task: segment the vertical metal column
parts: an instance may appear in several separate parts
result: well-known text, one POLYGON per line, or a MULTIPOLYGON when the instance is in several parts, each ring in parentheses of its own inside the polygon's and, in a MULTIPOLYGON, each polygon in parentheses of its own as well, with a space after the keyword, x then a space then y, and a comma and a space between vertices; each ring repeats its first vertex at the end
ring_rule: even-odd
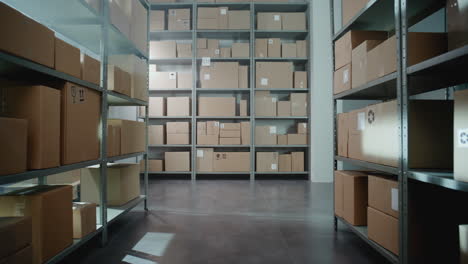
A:
POLYGON ((256 158, 255 147, 255 125, 256 127, 255 118, 255 73, 255 66, 256 68, 255 57, 255 6, 252 1, 250 4, 250 12, 251 16, 250 17, 251 21, 250 34, 250 80, 249 84, 250 90, 249 94, 250 116, 250 130, 251 135, 250 139, 250 160, 251 164, 250 175, 250 179, 251 181, 255 180, 255 162, 256 158))
MULTIPOLYGON (((144 119, 145 125, 145 153, 143 157, 145 161, 144 174, 144 193, 145 197, 144 202, 144 209, 148 212, 148 196, 149 190, 148 192, 149 184, 148 176, 149 164, 149 124, 149 100, 148 98, 148 103, 145 107, 145 115, 144 119)), ((148 67, 146 67, 147 86, 147 93, 149 99, 149 53, 150 45, 149 46, 150 40, 150 20, 151 6, 148 2, 146 6, 147 8, 147 51, 148 57, 147 62, 148 67)))
POLYGON ((307 99, 308 97, 307 104, 308 107, 307 112, 307 133, 308 131, 307 140, 307 155, 305 155, 307 159, 307 166, 308 176, 308 180, 311 181, 312 173, 311 163, 312 151, 311 147, 312 137, 311 133, 312 129, 311 109, 312 105, 311 104, 312 95, 311 88, 312 90, 311 84, 311 80, 312 64, 310 60, 311 56, 312 49, 311 48, 312 42, 310 26, 311 28, 311 7, 310 2, 307 2, 306 12, 307 20, 307 38, 306 36, 307 44, 307 49, 306 47, 307 55, 307 61, 305 65, 305 70, 307 73, 308 82, 307 89, 307 99))
POLYGON ((197 2, 194 2, 192 6, 192 45, 193 49, 192 54, 192 104, 191 118, 192 122, 191 129, 192 127, 191 144, 191 161, 192 165, 191 168, 192 172, 191 173, 191 177, 192 181, 197 179, 196 178, 197 173, 196 158, 197 151, 196 146, 196 138, 197 126, 196 128, 197 120, 196 116, 197 114, 197 84, 198 68, 197 55, 198 57, 197 51, 198 47, 197 46, 197 32, 196 28, 197 22, 196 24, 197 18, 197 2))

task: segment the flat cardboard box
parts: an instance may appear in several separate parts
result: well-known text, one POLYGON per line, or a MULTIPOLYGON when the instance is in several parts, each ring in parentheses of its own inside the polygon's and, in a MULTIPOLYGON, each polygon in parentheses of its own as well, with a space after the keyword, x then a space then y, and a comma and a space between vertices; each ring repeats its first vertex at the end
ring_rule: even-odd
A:
POLYGON ((236 116, 236 97, 199 97, 198 110, 198 116, 227 116, 229 117, 236 116))
POLYGON ((256 171, 259 172, 278 172, 278 166, 279 160, 278 156, 279 156, 277 152, 257 152, 256 155, 256 171))
POLYGON ((296 54, 297 52, 297 57, 302 58, 307 58, 308 56, 308 52, 307 54, 308 46, 307 48, 308 43, 307 40, 297 40, 296 43, 296 47, 297 49, 296 54))
POLYGON ((219 135, 198 135, 197 138, 197 144, 200 145, 219 145, 219 135))
POLYGON ((342 182, 343 186, 339 188, 343 190, 342 198, 343 196, 343 218, 349 223, 356 226, 363 226, 367 225, 367 215, 368 187, 368 183, 367 174, 357 171, 335 171, 336 175, 340 174, 342 178, 342 182))
POLYGON ((196 152, 197 162, 196 166, 198 172, 211 172, 213 171, 214 153, 214 149, 212 148, 197 148, 196 152))
POLYGON ((109 2, 109 12, 110 22, 124 35, 129 39, 130 39, 130 15, 127 10, 122 9, 124 7, 119 5, 118 1, 111 1, 113 2, 109 2))
MULTIPOLYGON (((121 163, 117 164, 108 164, 107 173, 107 203, 111 206, 121 206, 136 198, 140 195, 140 165, 133 163, 121 163)), ((81 201, 98 204, 100 203, 100 178, 101 178, 99 166, 93 166, 81 170, 81 201)))
POLYGON ((276 116, 277 114, 277 98, 275 97, 270 96, 270 92, 268 91, 259 91, 255 93, 255 114, 258 116, 276 116))
POLYGON ((370 174, 368 177, 368 205, 373 208, 399 219, 399 202, 398 204, 399 199, 398 192, 399 194, 398 183, 395 179, 384 175, 370 174))
POLYGON ((3 175, 14 174, 23 172, 27 170, 27 153, 28 121, 25 119, 17 119, 0 117, 0 127, 9 129, 0 129, 0 145, 2 146, 0 149, 0 176, 3 175))
POLYGON ((308 132, 307 123, 298 123, 297 126, 297 133, 300 134, 307 134, 308 132))
POLYGON ((72 207, 73 213, 73 238, 78 239, 82 238, 96 230, 96 225, 97 221, 96 216, 96 204, 93 203, 75 202, 72 207))
POLYGON ((277 116, 291 116, 291 102, 289 101, 278 101, 277 104, 277 116))
POLYGON ((281 57, 286 58, 293 58, 297 57, 297 50, 296 43, 282 43, 281 46, 281 57))
POLYGON ((244 145, 249 145, 251 140, 250 132, 251 129, 250 122, 241 122, 241 144, 244 145))
POLYGON ((277 135, 277 144, 280 145, 287 145, 287 135, 277 135))
POLYGON ((307 71, 295 71, 294 74, 294 88, 297 89, 307 89, 308 87, 308 80, 307 71))
POLYGON ((388 250, 397 255, 399 254, 399 228, 398 219, 395 218, 377 210, 373 209, 372 207, 368 207, 368 216, 367 214, 368 222, 368 236, 369 238, 388 250))
POLYGON ((176 44, 177 56, 179 58, 191 58, 192 56, 192 44, 190 43, 178 43, 176 44))
POLYGON ((82 77, 81 76, 80 50, 77 48, 56 37, 55 40, 55 68, 56 70, 78 78, 82 77))
POLYGON ((250 152, 214 152, 213 170, 217 172, 250 172, 250 152))
POLYGON ((281 13, 282 19, 282 30, 306 30, 306 17, 305 12, 290 12, 286 13, 281 13))
POLYGON ((168 30, 173 31, 191 30, 191 20, 190 9, 169 9, 168 12, 168 30))
POLYGON ((282 19, 281 13, 280 13, 259 12, 258 14, 257 12, 257 29, 260 30, 282 30, 282 19))
POLYGON ((158 117, 167 115, 165 110, 166 108, 166 101, 164 97, 152 97, 150 98, 149 99, 149 117, 158 117))
POLYGON ((220 133, 220 138, 240 138, 241 136, 241 131, 239 130, 221 130, 220 133))
POLYGON ((45 262, 72 244, 73 231, 72 208, 72 187, 67 185, 51 186, 41 185, 12 192, 6 195, 0 196, 0 217, 11 216, 30 216, 32 223, 32 237, 33 259, 32 263, 39 264, 45 262))
POLYGON ((101 65, 99 61, 87 55, 82 53, 80 56, 81 64, 81 79, 85 81, 90 82, 97 85, 100 85, 101 79, 101 65))
POLYGON ((218 29, 228 29, 228 11, 228 7, 218 7, 218 14, 217 21, 218 29))
POLYGON ((305 134, 287 134, 287 139, 288 145, 307 145, 307 135, 305 134))
POLYGON ((169 41, 150 41, 150 59, 161 59, 172 58, 176 58, 176 41, 172 40, 167 40, 169 41))
POLYGON ((448 49, 451 50, 462 47, 468 44, 468 18, 466 2, 459 0, 446 0, 446 21, 448 36, 448 49))
POLYGON ((359 13, 359 11, 363 9, 369 1, 370 0, 342 0, 342 24, 343 26, 347 24, 353 17, 359 13))
POLYGON ((292 160, 292 171, 295 172, 304 172, 304 152, 291 152, 292 160))
POLYGON ((164 129, 164 125, 149 125, 148 127, 149 145, 161 145, 165 144, 164 129))
POLYGON ((186 145, 190 144, 190 134, 186 133, 188 134, 167 134, 166 136, 167 144, 182 145, 186 145))
POLYGON ((165 30, 165 11, 163 10, 152 10, 150 14, 150 32, 159 31, 165 30))
POLYGON ((352 79, 352 71, 351 64, 348 64, 334 72, 334 91, 333 89, 334 94, 338 94, 348 90, 351 89, 352 82, 351 77, 352 79))
POLYGON ((229 47, 223 47, 225 48, 220 48, 220 57, 223 58, 230 58, 232 57, 231 52, 231 48, 229 47))
MULTIPOLYGON (((351 87, 356 88, 367 83, 367 60, 368 52, 383 42, 380 40, 366 40, 356 48, 352 50, 352 59, 351 68, 353 69, 351 75, 351 87)), ((345 85, 344 80, 346 79, 342 78, 343 82, 343 85, 345 85)))
POLYGON ((227 89, 238 88, 239 83, 238 74, 239 74, 238 70, 239 64, 238 62, 215 62, 208 66, 202 66, 200 72, 199 78, 200 82, 200 88, 207 88, 220 89, 225 88, 227 89))
POLYGON ((280 154, 279 157, 279 164, 278 171, 281 172, 291 172, 292 168, 291 169, 292 161, 291 162, 292 157, 291 154, 280 154))
POLYGON ((290 94, 291 108, 291 115, 294 116, 307 116, 307 110, 308 106, 307 99, 307 93, 292 93, 290 94))
POLYGON ((141 152, 145 151, 145 127, 146 129, 145 123, 136 121, 125 120, 115 119, 109 119, 107 124, 120 128, 121 134, 120 138, 121 154, 122 155, 134 153, 141 152))
POLYGON ((243 30, 250 29, 250 11, 248 10, 229 10, 228 13, 228 29, 234 29, 243 30))
POLYGON ((255 57, 260 58, 268 57, 268 39, 264 38, 257 38, 255 41, 255 57))
POLYGON ((191 123, 187 122, 167 122, 166 125, 166 133, 169 134, 188 134, 190 131, 189 124, 191 123))
POLYGON ((190 171, 190 152, 165 152, 165 171, 174 171, 185 172, 190 171))
POLYGON ((256 88, 269 89, 276 89, 293 88, 293 64, 290 62, 256 62, 256 88))
POLYGON ((192 72, 178 72, 177 75, 177 88, 180 89, 192 89, 193 85, 192 80, 192 72))
POLYGON ((148 51, 148 12, 149 12, 141 2, 137 1, 131 1, 130 32, 130 38, 129 38, 139 50, 146 54, 148 51))
POLYGON ((256 126, 255 129, 255 144, 258 145, 276 145, 277 143, 277 127, 275 126, 256 126))
POLYGON ((454 147, 454 176, 455 180, 467 182, 468 180, 468 165, 466 161, 466 157, 468 156, 468 147, 467 149, 468 141, 468 90, 462 90, 460 91, 456 91, 454 95, 454 102, 455 106, 454 115, 454 129, 453 133, 454 141, 453 145, 454 147))
POLYGON ((232 44, 232 57, 235 58, 246 58, 250 56, 249 48, 249 43, 248 43, 237 42, 232 44))
POLYGON ((337 119, 336 123, 337 129, 337 154, 340 156, 344 157, 348 157, 348 137, 349 131, 348 118, 349 114, 347 113, 339 113, 341 114, 337 114, 337 119))
POLYGON ((166 72, 150 71, 149 73, 150 77, 149 84, 149 90, 161 90, 176 89, 177 85, 177 72, 166 72))
POLYGON ((219 139, 219 144, 222 145, 240 145, 241 143, 241 138, 239 137, 229 138, 227 137, 223 137, 219 139))
POLYGON ((0 260, 10 255, 11 255, 25 247, 29 246, 32 242, 32 228, 31 217, 0 217, 0 242, 2 246, 0 249, 0 260))
POLYGON ((119 67, 114 65, 108 65, 107 70, 108 68, 108 90, 109 90, 122 94, 129 96, 131 96, 131 77, 129 73, 123 70, 119 67))
POLYGON ((281 56, 281 39, 279 38, 269 38, 267 41, 268 57, 273 58, 280 58, 281 56))
POLYGON ((191 111, 190 110, 190 98, 188 97, 168 97, 166 98, 167 108, 167 116, 190 116, 191 111))
POLYGON ((248 89, 249 87, 249 71, 248 73, 249 68, 250 67, 246 66, 239 65, 238 70, 238 88, 241 89, 248 89))
POLYGON ((239 116, 247 116, 247 111, 248 107, 247 104, 247 100, 240 100, 239 111, 240 112, 239 116))
POLYGON ((0 3, 0 17, 2 17, 2 23, 0 23, 0 33, 3 37, 0 43, 0 50, 13 54, 46 66, 50 68, 54 68, 55 40, 53 31, 18 12, 4 3, 0 3), (34 46, 30 44, 34 42, 34 46))

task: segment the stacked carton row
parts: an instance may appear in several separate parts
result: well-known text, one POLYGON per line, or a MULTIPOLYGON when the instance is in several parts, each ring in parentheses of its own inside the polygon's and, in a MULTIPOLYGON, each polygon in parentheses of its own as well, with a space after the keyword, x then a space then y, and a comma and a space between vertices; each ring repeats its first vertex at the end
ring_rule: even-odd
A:
POLYGON ((282 42, 280 38, 256 38, 255 43, 255 57, 260 58, 297 58, 303 58, 307 57, 307 40, 297 40, 294 42, 290 42, 284 41, 282 42))
POLYGON ((307 123, 297 123, 297 133, 278 134, 277 126, 271 125, 265 126, 257 125, 255 128, 255 144, 258 145, 307 145, 308 141, 308 136, 307 123))
POLYGON ((192 81, 193 80, 191 71, 182 71, 178 72, 174 71, 157 71, 157 67, 150 67, 149 76, 149 90, 159 90, 182 89, 192 89, 193 86, 192 81))
POLYGON ((307 93, 290 93, 290 100, 284 101, 278 101, 278 97, 271 95, 269 91, 257 91, 255 94, 255 114, 258 116, 272 117, 279 116, 301 116, 307 116, 308 102, 307 93))
POLYGON ((248 42, 234 42, 229 46, 225 45, 224 47, 220 47, 220 43, 222 40, 217 39, 197 38, 197 55, 200 59, 202 57, 219 58, 248 58, 250 55, 250 48, 248 42))
POLYGON ((176 31, 191 30, 191 9, 169 9, 167 10, 157 10, 151 11, 150 16, 150 31, 159 31, 163 30, 176 31))
POLYGON ((198 29, 204 29, 237 30, 250 29, 250 10, 231 10, 227 7, 198 7, 197 26, 198 29))
POLYGON ((147 102, 148 100, 148 85, 147 76, 148 64, 146 60, 133 55, 113 55, 108 58, 109 63, 107 66, 108 78, 107 89, 127 96, 147 102))
POLYGON ((107 152, 109 157, 141 152, 145 152, 145 123, 141 122, 127 120, 113 119, 108 119, 107 146, 107 152))
POLYGON ((304 152, 292 152, 289 154, 280 154, 277 152, 256 152, 256 171, 259 172, 304 172, 304 152))
POLYGON ((190 122, 168 122, 164 125, 151 125, 148 127, 149 139, 149 145, 160 145, 169 144, 181 145, 190 144, 190 122))
POLYGON ((209 121, 205 122, 197 122, 197 144, 200 145, 250 145, 250 122, 230 123, 221 123, 217 121, 209 121))

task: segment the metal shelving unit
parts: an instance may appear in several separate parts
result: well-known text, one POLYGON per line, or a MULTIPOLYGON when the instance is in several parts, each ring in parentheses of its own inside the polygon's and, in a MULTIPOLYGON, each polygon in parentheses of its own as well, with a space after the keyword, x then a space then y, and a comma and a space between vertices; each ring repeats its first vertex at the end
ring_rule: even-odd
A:
MULTIPOLYGON (((191 121, 191 144, 182 146, 178 145, 163 145, 151 146, 153 157, 157 156, 159 150, 170 150, 171 148, 175 151, 190 147, 192 172, 151 172, 150 174, 158 175, 173 174, 190 174, 193 181, 200 175, 250 175, 251 180, 255 180, 255 155, 257 147, 265 151, 271 151, 276 147, 282 151, 291 150, 304 150, 306 162, 306 172, 291 174, 298 174, 309 175, 310 164, 307 160, 310 156, 310 145, 298 146, 256 146, 254 141, 256 120, 264 122, 292 122, 296 121, 307 122, 310 128, 310 116, 298 117, 256 117, 254 112, 255 106, 254 97, 256 91, 270 91, 274 93, 278 92, 283 94, 293 92, 310 93, 309 89, 293 89, 289 87, 282 89, 255 89, 255 61, 289 61, 301 66, 310 73, 310 66, 309 62, 310 53, 309 47, 307 50, 309 57, 305 58, 255 58, 255 38, 265 38, 278 37, 290 40, 307 40, 310 45, 309 30, 276 31, 256 30, 256 13, 261 12, 306 12, 308 28, 311 23, 309 19, 309 2, 271 3, 267 2, 257 3, 253 2, 193 3, 179 3, 157 3, 151 4, 151 10, 165 10, 173 8, 190 8, 192 16, 191 30, 177 31, 160 30, 150 33, 150 41, 171 40, 192 40, 192 58, 151 60, 150 63, 178 67, 183 63, 184 68, 190 64, 193 75, 193 89, 178 89, 150 91, 150 96, 173 95, 177 92, 177 96, 191 96, 191 117, 150 117, 151 122, 159 124, 172 120, 191 121), (202 58, 197 56, 197 38, 208 38, 249 42, 250 46, 250 56, 243 58, 211 58, 212 62, 225 61, 236 61, 249 66, 249 89, 214 89, 198 88, 197 82, 199 70, 202 58), (228 121, 250 121, 251 127, 251 145, 196 145, 196 122, 205 120, 228 121), (196 148, 208 148, 250 151, 251 171, 246 173, 204 172, 197 172, 196 165, 196 148), (197 29, 197 15, 198 7, 217 7, 220 6, 238 10, 250 10, 251 29, 243 30, 207 30, 197 29), (197 116, 197 98, 201 95, 208 95, 211 94, 227 94, 249 99, 250 116, 197 116)), ((286 175, 289 173, 269 173, 275 175, 286 175)))
MULTIPOLYGON (((0 178, 0 186, 37 178, 40 184, 47 184, 46 176, 93 166, 99 166, 101 175, 100 194, 100 205, 97 209, 98 222, 96 230, 82 239, 75 239, 71 245, 45 263, 57 263, 96 236, 100 234, 102 245, 107 244, 108 225, 119 219, 126 213, 142 203, 147 210, 148 178, 147 167, 144 174, 143 194, 121 207, 113 208, 107 206, 107 164, 129 158, 142 157, 147 160, 147 149, 143 152, 111 157, 107 157, 107 120, 110 107, 119 106, 144 106, 148 114, 148 104, 149 103, 107 90, 107 69, 108 57, 114 54, 131 54, 148 61, 148 55, 137 48, 135 44, 110 23, 108 1, 101 1, 100 12, 96 11, 83 0, 58 1, 54 0, 35 1, 29 0, 2 0, 2 1, 53 30, 56 34, 87 53, 99 59, 101 63, 101 85, 96 85, 25 59, 0 51, 0 70, 2 75, 12 79, 18 78, 33 81, 52 81, 57 80, 68 81, 101 92, 100 149, 100 156, 99 160, 93 160, 52 168, 37 170, 32 170, 12 175, 5 175, 0 178), (73 10, 73 12, 63 12, 63 10, 73 10)), ((139 0, 148 11, 149 3, 145 0, 139 0)), ((146 147, 148 140, 148 135, 146 130, 146 147)), ((143 119, 147 126, 149 119, 143 119)), ((147 18, 149 26, 149 11, 147 18)))

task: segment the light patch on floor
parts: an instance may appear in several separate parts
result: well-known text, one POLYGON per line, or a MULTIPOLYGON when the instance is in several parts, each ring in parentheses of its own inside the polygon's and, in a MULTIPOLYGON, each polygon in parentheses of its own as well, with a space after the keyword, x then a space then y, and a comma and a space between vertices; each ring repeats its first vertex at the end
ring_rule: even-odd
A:
POLYGON ((163 256, 166 249, 174 236, 174 234, 168 233, 149 232, 131 249, 133 250, 147 254, 155 256, 163 256))
POLYGON ((157 264, 156 262, 141 258, 130 255, 126 255, 122 261, 132 264, 157 264))

